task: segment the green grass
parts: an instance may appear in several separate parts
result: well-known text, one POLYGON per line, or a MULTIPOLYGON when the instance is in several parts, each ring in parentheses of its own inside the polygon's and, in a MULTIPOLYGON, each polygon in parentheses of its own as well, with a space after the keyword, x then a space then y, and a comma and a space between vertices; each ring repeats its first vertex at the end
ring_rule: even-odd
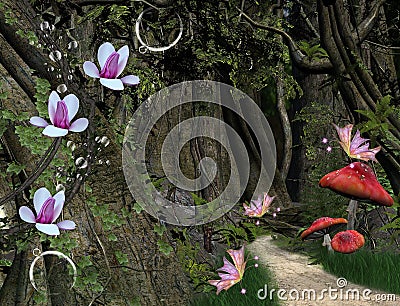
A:
POLYGON ((367 249, 361 249, 355 253, 349 254, 334 253, 328 254, 326 248, 320 249, 320 261, 325 270, 339 277, 343 277, 347 280, 354 283, 362 285, 370 289, 379 289, 391 293, 400 294, 400 254, 396 254, 387 252, 374 253, 367 249))
MULTIPOLYGON (((264 266, 259 263, 259 268, 251 267, 256 262, 253 260, 249 260, 247 264, 247 268, 245 272, 241 283, 237 283, 226 291, 224 290, 218 295, 216 295, 216 286, 213 291, 196 296, 190 305, 193 306, 226 306, 261 305, 270 305, 276 306, 280 305, 277 300, 276 295, 273 295, 274 300, 269 300, 269 296, 264 300, 260 300, 257 295, 258 291, 267 285, 268 291, 273 288, 277 289, 270 271, 264 266), (241 294, 241 289, 246 288, 246 294, 241 294)), ((261 297, 264 293, 264 292, 260 293, 261 297)))

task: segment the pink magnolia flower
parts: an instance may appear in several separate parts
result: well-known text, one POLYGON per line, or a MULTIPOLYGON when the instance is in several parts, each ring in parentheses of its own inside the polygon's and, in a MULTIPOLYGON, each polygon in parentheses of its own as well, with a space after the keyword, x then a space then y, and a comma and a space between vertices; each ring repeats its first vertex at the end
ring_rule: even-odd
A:
POLYGON ((80 118, 72 122, 71 122, 77 113, 79 108, 79 99, 73 94, 66 95, 62 101, 56 91, 52 91, 49 97, 48 109, 50 120, 52 124, 50 126, 47 121, 40 117, 35 116, 30 118, 30 123, 36 126, 45 128, 42 133, 47 136, 54 137, 59 137, 67 135, 69 131, 76 132, 81 132, 85 130, 89 124, 88 119, 84 118, 80 118))
POLYGON ((217 287, 217 295, 223 290, 227 290, 242 279, 245 269, 246 263, 244 260, 244 245, 240 250, 234 250, 230 249, 226 251, 231 257, 234 264, 233 264, 224 257, 223 259, 224 265, 216 271, 222 271, 227 273, 217 273, 222 278, 219 280, 209 280, 209 283, 217 287))
POLYGON ((121 48, 116 52, 114 48, 110 43, 106 42, 101 45, 98 50, 98 61, 100 65, 101 71, 99 71, 97 67, 93 62, 87 61, 83 64, 83 69, 86 74, 91 77, 96 78, 100 78, 100 83, 104 86, 114 90, 123 90, 124 88, 123 84, 130 85, 137 85, 139 82, 139 78, 133 75, 129 75, 118 79, 118 77, 124 69, 127 63, 129 55, 129 49, 126 45, 121 48))
POLYGON ((353 126, 351 123, 343 128, 341 128, 334 124, 338 134, 340 140, 339 142, 341 146, 346 153, 350 158, 355 158, 367 161, 369 160, 376 161, 375 154, 379 152, 381 148, 380 146, 369 150, 369 144, 367 141, 370 139, 365 139, 360 136, 360 132, 358 129, 350 142, 351 137, 351 133, 353 126))
POLYGON ((37 216, 35 216, 31 209, 26 206, 20 207, 19 212, 20 218, 24 221, 30 223, 35 223, 36 228, 40 231, 46 234, 51 235, 58 235, 60 234, 59 230, 72 230, 75 228, 75 224, 73 221, 67 220, 62 221, 56 224, 52 224, 60 216, 65 200, 64 190, 57 193, 52 197, 49 191, 44 187, 39 189, 35 192, 33 200, 34 206, 37 216))
POLYGON ((245 210, 244 214, 250 217, 262 217, 268 210, 275 196, 271 197, 266 194, 268 193, 264 193, 264 196, 260 195, 257 200, 251 200, 250 207, 245 204, 243 204, 243 206, 245 210))

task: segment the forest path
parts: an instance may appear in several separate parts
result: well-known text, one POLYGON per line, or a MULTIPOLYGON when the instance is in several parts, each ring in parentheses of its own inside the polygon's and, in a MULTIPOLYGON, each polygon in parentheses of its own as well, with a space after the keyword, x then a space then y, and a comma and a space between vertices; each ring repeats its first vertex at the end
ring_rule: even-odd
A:
MULTIPOLYGON (((343 298, 340 299, 340 288, 337 283, 341 284, 337 277, 323 270, 322 266, 316 265, 307 265, 311 261, 306 256, 299 254, 289 252, 278 247, 273 241, 272 237, 263 237, 256 240, 247 247, 255 255, 259 256, 259 261, 270 269, 274 275, 277 284, 277 288, 286 290, 285 296, 287 301, 280 300, 282 305, 297 306, 330 305, 334 306, 339 305, 353 306, 376 305, 389 306, 400 305, 400 296, 396 295, 394 299, 383 292, 371 289, 369 296, 370 300, 362 299, 363 291, 367 288, 348 282, 346 286, 342 288, 343 298), (332 296, 337 295, 337 300, 329 299, 328 288, 337 289, 337 291, 332 291, 332 296), (316 298, 309 297, 307 290, 315 289, 316 294, 316 298), (349 290, 358 290, 360 297, 358 300, 349 290), (291 297, 296 298, 296 291, 299 293, 300 300, 291 300, 291 297), (318 300, 319 295, 321 297, 325 289, 324 298, 318 300), (392 301, 383 301, 384 298, 391 298, 392 301), (290 296, 289 292, 294 289, 298 289, 291 294, 290 296), (305 298, 301 298, 303 290, 305 298), (346 300, 346 290, 348 293, 346 300)), ((265 294, 265 289, 258 294, 262 299, 265 294)), ((273 295, 277 296, 276 291, 273 295)), ((346 281, 342 278, 341 281, 346 281)))

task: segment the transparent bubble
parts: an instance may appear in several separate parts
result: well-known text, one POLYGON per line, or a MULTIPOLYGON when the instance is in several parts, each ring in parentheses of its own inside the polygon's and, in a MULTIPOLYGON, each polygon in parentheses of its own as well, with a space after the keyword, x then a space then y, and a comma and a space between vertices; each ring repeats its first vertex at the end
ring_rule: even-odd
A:
POLYGON ((76 149, 76 145, 71 141, 67 141, 67 147, 71 149, 71 151, 74 151, 76 149))
POLYGON ((76 41, 71 41, 70 43, 69 41, 68 48, 69 50, 77 48, 78 44, 78 42, 76 41))
POLYGON ((81 174, 77 174, 76 178, 79 180, 82 180, 83 178, 81 174))
POLYGON ((61 79, 62 77, 61 73, 60 75, 59 73, 57 76, 58 79, 61 79))
POLYGON ((65 191, 65 186, 62 184, 58 184, 56 187, 56 192, 63 191, 65 191))
POLYGON ((101 139, 101 143, 105 146, 103 147, 107 147, 108 146, 110 142, 108 138, 105 136, 104 135, 101 139))
POLYGON ((106 162, 107 165, 110 165, 110 161, 108 159, 106 162))
POLYGON ((59 178, 63 175, 59 172, 56 173, 56 178, 59 178))
POLYGON ((40 25, 41 30, 43 31, 48 29, 50 25, 49 26, 49 22, 45 21, 43 21, 40 25))
POLYGON ((67 80, 72 80, 73 78, 72 74, 71 74, 70 75, 69 74, 67 78, 69 79, 67 80))
POLYGON ((67 91, 67 86, 64 84, 60 84, 57 88, 56 90, 60 93, 63 93, 67 91))
POLYGON ((100 137, 98 136, 95 138, 95 142, 99 143, 100 141, 100 137))
POLYGON ((57 61, 61 60, 62 55, 60 51, 56 50, 57 51, 52 52, 54 51, 50 52, 49 57, 52 61, 57 61))
POLYGON ((103 164, 103 161, 101 159, 97 162, 101 165, 103 164))
POLYGON ((75 162, 75 164, 79 169, 83 169, 87 167, 88 166, 88 162, 82 157, 78 157, 75 162))

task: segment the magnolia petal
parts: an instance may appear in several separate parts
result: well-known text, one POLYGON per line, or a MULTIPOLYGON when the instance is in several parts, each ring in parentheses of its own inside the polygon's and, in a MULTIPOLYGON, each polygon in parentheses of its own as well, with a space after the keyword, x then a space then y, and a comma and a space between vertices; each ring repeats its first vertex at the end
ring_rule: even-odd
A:
POLYGON ((51 197, 46 200, 41 209, 41 210, 37 216, 36 221, 38 223, 47 224, 51 224, 52 220, 53 220, 54 208, 55 201, 54 198, 51 197))
POLYGON ((38 215, 43 205, 48 198, 52 196, 51 195, 47 188, 43 187, 42 187, 35 192, 33 199, 34 207, 37 215, 38 215))
POLYGON ((79 100, 74 94, 70 94, 66 96, 63 99, 67 107, 68 111, 68 117, 70 123, 72 120, 75 116, 78 111, 79 107, 79 100))
POLYGON ((370 150, 371 151, 375 154, 376 154, 381 150, 381 146, 379 146, 370 150))
POLYGON ((333 124, 335 128, 336 129, 340 140, 339 142, 346 154, 350 154, 351 137, 351 133, 353 125, 351 124, 348 125, 343 128, 341 128, 338 126, 334 124, 333 124))
POLYGON ((35 117, 31 117, 29 122, 33 125, 39 127, 45 127, 49 125, 47 121, 40 117, 34 116, 35 117))
POLYGON ((68 130, 66 129, 59 128, 52 125, 48 125, 43 131, 42 133, 47 136, 52 137, 60 137, 64 136, 68 134, 68 130))
POLYGON ((362 146, 355 149, 351 149, 350 152, 351 153, 350 156, 352 157, 358 154, 369 151, 369 143, 367 143, 362 146))
POLYGON ((62 221, 58 223, 57 224, 58 228, 62 230, 71 230, 75 229, 76 225, 73 221, 69 220, 65 220, 63 221, 62 221))
POLYGON ((100 76, 100 75, 99 71, 97 67, 94 63, 89 61, 85 61, 83 65, 83 69, 86 74, 87 75, 94 78, 99 78, 100 76))
POLYGON ((237 270, 235 266, 229 261, 224 257, 223 260, 224 265, 220 268, 216 270, 219 271, 221 271, 229 273, 229 274, 233 274, 237 273, 237 270))
POLYGON ((265 193, 263 202, 262 207, 261 216, 263 216, 269 209, 271 204, 275 197, 276 196, 271 197, 266 194, 268 193, 265 193))
POLYGON ((240 276, 238 272, 237 271, 233 274, 223 273, 219 273, 217 274, 221 277, 221 281, 228 280, 234 280, 238 281, 240 280, 240 276))
POLYGON ((369 144, 370 143, 365 144, 363 144, 369 140, 370 139, 365 139, 360 136, 360 132, 361 131, 357 130, 355 135, 352 140, 350 146, 350 153, 352 153, 358 150, 359 151, 364 150, 368 150, 369 144), (361 147, 359 146, 364 145, 361 147))
POLYGON ((56 112, 58 100, 59 101, 61 100, 57 92, 56 91, 52 91, 49 97, 48 111, 50 120, 53 125, 56 112))
MULTIPOLYGON (((124 56, 123 58, 121 55, 118 61, 118 64, 116 77, 118 77, 122 72, 125 68, 128 60, 128 56, 124 56)), ((127 47, 126 45, 125 47, 127 47)))
POLYGON ((121 77, 121 81, 124 83, 122 84, 130 85, 128 86, 136 85, 140 82, 139 77, 133 75, 129 75, 127 76, 126 76, 122 78, 121 77))
POLYGON ((237 283, 237 282, 230 280, 209 280, 209 283, 217 287, 217 295, 223 290, 227 290, 235 284, 237 283))
POLYGON ((69 129, 69 131, 76 132, 81 132, 85 130, 88 126, 89 122, 88 119, 84 118, 80 118, 78 119, 72 123, 69 129))
POLYGON ((236 268, 240 274, 241 275, 243 275, 245 266, 246 264, 244 261, 244 246, 242 246, 241 249, 237 250, 233 250, 231 249, 227 250, 227 252, 231 257, 233 261, 236 268))
POLYGON ((366 161, 372 160, 373 161, 377 161, 375 157, 375 152, 371 150, 372 151, 366 151, 359 153, 353 157, 366 161))
POLYGON ((125 68, 128 60, 129 54, 129 49, 127 45, 126 45, 122 47, 116 52, 120 55, 118 62, 118 66, 117 75, 116 74, 117 78, 122 72, 125 68))
POLYGON ((53 214, 53 218, 51 223, 53 223, 59 216, 60 215, 64 205, 65 199, 65 195, 63 190, 55 194, 53 197, 55 200, 54 210, 53 214))
POLYGON ((40 231, 48 235, 59 235, 60 233, 58 226, 55 224, 46 224, 36 223, 36 228, 40 231))
POLYGON ((101 45, 98 50, 98 59, 100 66, 100 70, 102 70, 109 56, 114 52, 115 52, 115 48, 113 47, 111 43, 107 42, 101 45))
POLYGON ((22 220, 29 223, 36 223, 36 220, 34 215, 31 209, 26 206, 21 206, 19 210, 19 215, 22 220))
POLYGON ((129 49, 127 45, 126 45, 122 47, 116 52, 120 55, 120 58, 119 63, 121 62, 121 58, 128 57, 129 57, 129 49))
POLYGON ((100 83, 104 86, 111 89, 116 90, 123 90, 124 88, 122 81, 119 79, 112 79, 100 78, 100 83))

